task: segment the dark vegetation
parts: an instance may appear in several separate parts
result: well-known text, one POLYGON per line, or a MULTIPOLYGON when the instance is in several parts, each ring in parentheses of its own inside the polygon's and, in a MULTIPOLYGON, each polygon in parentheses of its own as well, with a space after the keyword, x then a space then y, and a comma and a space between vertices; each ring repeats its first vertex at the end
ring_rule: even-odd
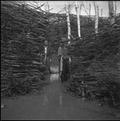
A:
POLYGON ((29 93, 33 91, 33 89, 41 89, 42 86, 46 84, 45 77, 46 72, 47 74, 47 69, 45 65, 41 62, 43 62, 44 46, 44 41, 47 37, 47 33, 48 21, 46 15, 31 8, 27 5, 17 4, 14 1, 12 5, 11 3, 13 2, 2 2, 1 7, 1 95, 4 96, 8 96, 19 95, 29 93))
POLYGON ((110 105, 111 106, 120 106, 120 65, 119 67, 120 61, 120 26, 114 27, 116 26, 111 27, 110 25, 105 28, 107 29, 103 28, 100 33, 86 36, 81 39, 77 39, 73 42, 69 48, 69 53, 72 58, 71 73, 71 78, 69 82, 68 90, 74 94, 75 95, 83 97, 82 92, 83 89, 85 93, 85 97, 88 99, 96 99, 102 103, 106 103, 110 105))

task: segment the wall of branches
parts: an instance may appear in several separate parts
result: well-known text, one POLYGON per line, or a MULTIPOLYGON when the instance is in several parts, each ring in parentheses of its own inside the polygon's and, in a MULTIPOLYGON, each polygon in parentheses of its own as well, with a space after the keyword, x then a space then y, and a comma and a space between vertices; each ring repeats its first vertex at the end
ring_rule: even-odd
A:
POLYGON ((46 66, 42 64, 43 60, 44 52, 44 41, 47 37, 47 33, 48 21, 45 13, 38 11, 35 10, 26 4, 19 4, 14 1, 13 3, 11 2, 2 2, 1 7, 1 91, 3 96, 9 96, 14 95, 25 94, 30 92, 34 89, 40 89, 39 87, 43 84, 45 83, 45 78, 44 74, 47 70, 46 66))

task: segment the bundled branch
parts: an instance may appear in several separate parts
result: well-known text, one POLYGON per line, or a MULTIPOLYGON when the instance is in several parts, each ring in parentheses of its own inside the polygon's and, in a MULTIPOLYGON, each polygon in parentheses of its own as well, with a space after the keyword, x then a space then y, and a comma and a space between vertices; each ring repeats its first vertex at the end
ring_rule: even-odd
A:
POLYGON ((34 83, 38 84, 45 83, 44 81, 45 77, 42 75, 46 72, 46 68, 42 63, 43 58, 42 56, 44 52, 44 47, 43 43, 46 38, 48 23, 46 15, 42 12, 34 10, 35 9, 28 7, 30 6, 23 6, 22 4, 18 4, 14 2, 13 3, 13 4, 2 2, 1 7, 1 87, 2 95, 7 95, 11 96, 12 95, 25 94, 31 91, 33 86, 31 85, 34 83))
POLYGON ((92 35, 85 37, 81 40, 77 39, 73 41, 75 42, 69 47, 69 53, 72 58, 72 67, 71 74, 72 74, 69 87, 69 91, 73 92, 76 95, 83 96, 82 94, 83 88, 84 90, 86 98, 97 99, 101 102, 103 102, 111 105, 118 106, 120 101, 120 72, 119 67, 120 59, 119 61, 120 55, 120 34, 119 36, 120 31, 120 27, 118 25, 116 29, 116 27, 109 27, 109 30, 104 30, 100 33, 92 35))

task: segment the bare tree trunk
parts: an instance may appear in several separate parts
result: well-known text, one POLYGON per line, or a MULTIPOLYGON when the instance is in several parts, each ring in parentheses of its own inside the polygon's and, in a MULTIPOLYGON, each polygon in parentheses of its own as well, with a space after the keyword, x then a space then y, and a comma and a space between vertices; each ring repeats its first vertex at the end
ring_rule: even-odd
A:
MULTIPOLYGON (((67 4, 66 6, 65 4, 66 11, 67 21, 68 33, 68 40, 70 40, 71 34, 70 19, 69 13, 70 14, 69 4, 67 4)), ((70 43, 70 42, 69 41, 69 43, 70 43)))
POLYGON ((98 33, 98 24, 99 20, 98 22, 99 16, 99 8, 94 1, 95 14, 95 33, 98 33))
POLYGON ((116 15, 117 8, 116 1, 114 1, 115 5, 114 5, 115 7, 114 12, 116 17, 116 15))
POLYGON ((103 14, 103 9, 101 9, 101 18, 103 14))
POLYGON ((89 2, 89 17, 90 19, 91 11, 91 4, 89 2))
POLYGON ((47 1, 44 6, 46 12, 49 12, 49 8, 50 9, 48 1, 47 1))
POLYGON ((111 25, 115 23, 114 12, 114 10, 113 1, 108 1, 109 12, 110 22, 111 25))
POLYGON ((109 17, 115 16, 114 15, 114 10, 113 1, 108 1, 109 11, 109 17))
POLYGON ((76 8, 77 20, 78 32, 78 37, 82 37, 81 36, 80 23, 80 6, 76 0, 76 8))

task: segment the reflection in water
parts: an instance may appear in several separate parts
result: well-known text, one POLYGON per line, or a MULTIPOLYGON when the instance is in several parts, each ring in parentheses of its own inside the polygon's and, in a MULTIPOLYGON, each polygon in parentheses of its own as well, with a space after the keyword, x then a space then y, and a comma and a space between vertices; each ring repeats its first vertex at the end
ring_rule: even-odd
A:
POLYGON ((46 94, 45 93, 43 101, 43 105, 49 104, 48 103, 48 98, 46 94))
POLYGON ((51 72, 55 73, 59 73, 59 67, 57 66, 51 66, 50 69, 51 72))
POLYGON ((51 101, 55 101, 53 99, 60 101, 58 102, 60 106, 61 104, 62 106, 63 100, 63 96, 62 95, 61 84, 59 78, 59 73, 54 73, 56 74, 50 74, 50 82, 52 82, 47 88, 45 91, 43 102, 43 105, 47 105, 51 103, 51 101), (55 99, 56 98, 58 99, 55 99))
POLYGON ((62 105, 63 104, 62 101, 63 103, 62 98, 63 98, 62 93, 59 97, 59 104, 62 105))
POLYGON ((4 108, 4 104, 1 104, 1 109, 4 108))
POLYGON ((59 73, 54 73, 56 74, 51 74, 50 77, 50 82, 58 81, 59 79, 59 73))

